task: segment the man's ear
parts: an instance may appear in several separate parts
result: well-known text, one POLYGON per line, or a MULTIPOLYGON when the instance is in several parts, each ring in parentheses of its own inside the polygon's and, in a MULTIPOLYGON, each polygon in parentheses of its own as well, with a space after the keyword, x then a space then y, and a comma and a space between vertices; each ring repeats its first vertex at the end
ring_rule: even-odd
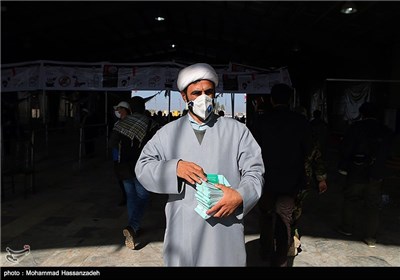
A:
POLYGON ((187 96, 185 92, 183 91, 180 92, 182 97, 185 102, 189 101, 187 100, 187 96))

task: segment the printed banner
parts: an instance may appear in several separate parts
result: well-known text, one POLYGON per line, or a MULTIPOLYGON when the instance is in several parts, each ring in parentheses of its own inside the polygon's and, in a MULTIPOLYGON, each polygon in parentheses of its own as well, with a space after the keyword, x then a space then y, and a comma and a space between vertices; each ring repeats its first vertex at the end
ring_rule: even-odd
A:
POLYGON ((1 76, 2 80, 1 88, 3 92, 10 91, 25 91, 36 90, 40 87, 39 82, 40 64, 36 65, 30 65, 18 67, 2 68, 1 76))
POLYGON ((102 67, 100 66, 77 67, 71 66, 62 66, 44 65, 43 68, 43 89, 50 90, 60 89, 65 90, 96 90, 101 88, 102 72, 102 67))
MULTIPOLYGON (((140 90, 144 89, 149 90, 153 90, 170 89, 177 90, 175 81, 178 75, 179 70, 178 68, 164 67, 128 67, 130 68, 124 66, 119 68, 117 72, 118 73, 116 83, 111 85, 103 85, 104 87, 108 87, 112 86, 120 88, 124 88, 128 90, 140 90)), ((106 81, 106 76, 104 76, 106 81)))
MULTIPOLYGON (((161 63, 121 64, 99 63, 76 63, 45 61, 39 61, 2 66, 2 91, 9 92, 44 90, 78 90, 82 91, 95 90, 99 91, 160 90, 171 89, 177 91, 176 81, 179 71, 186 65, 179 65, 175 63, 161 63)), ((277 83, 283 82, 291 85, 289 74, 286 68, 278 69, 272 71, 254 68, 249 66, 240 65, 235 67, 219 66, 215 67, 220 82, 215 90, 220 93, 238 93, 269 94, 272 86, 277 83)))

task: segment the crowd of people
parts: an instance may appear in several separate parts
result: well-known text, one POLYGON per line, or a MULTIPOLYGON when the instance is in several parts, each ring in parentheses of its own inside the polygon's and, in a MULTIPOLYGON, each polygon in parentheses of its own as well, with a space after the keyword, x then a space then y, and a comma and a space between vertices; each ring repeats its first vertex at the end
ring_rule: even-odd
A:
MULTIPOLYGON (((272 266, 288 267, 288 257, 296 255, 301 244, 297 221, 301 216, 304 198, 308 192, 314 189, 321 194, 328 190, 328 179, 326 162, 328 126, 321 118, 321 111, 315 110, 311 121, 303 114, 291 109, 289 104, 294 90, 287 84, 277 84, 272 87, 269 104, 258 104, 255 120, 251 128, 233 118, 225 118, 223 112, 214 113, 214 100, 219 80, 216 72, 209 64, 197 63, 180 70, 177 79, 177 86, 188 109, 181 117, 167 121, 159 114, 154 118, 146 115, 144 98, 137 97, 118 103, 114 109, 119 120, 115 123, 110 140, 117 178, 122 184, 125 192, 128 214, 128 223, 122 230, 127 248, 135 249, 135 243, 141 229, 141 223, 150 193, 164 194, 168 196, 165 208, 166 222, 163 253, 165 266, 246 266, 246 252, 244 238, 244 218, 256 205, 259 211, 260 239, 259 255, 272 266), (221 198, 209 205, 205 215, 200 215, 194 209, 199 200, 199 190, 206 185, 210 195, 216 189, 222 193, 221 198), (211 174, 226 179, 210 183, 211 174)), ((385 159, 388 155, 388 150, 381 147, 389 147, 390 131, 384 129, 378 120, 372 103, 366 103, 360 107, 361 119, 350 127, 343 140, 339 172, 348 179, 344 190, 343 219, 338 231, 348 236, 353 233, 352 223, 357 214, 352 208, 356 202, 365 198, 367 202, 368 224, 364 240, 370 247, 375 246, 378 223, 378 207, 385 159)))

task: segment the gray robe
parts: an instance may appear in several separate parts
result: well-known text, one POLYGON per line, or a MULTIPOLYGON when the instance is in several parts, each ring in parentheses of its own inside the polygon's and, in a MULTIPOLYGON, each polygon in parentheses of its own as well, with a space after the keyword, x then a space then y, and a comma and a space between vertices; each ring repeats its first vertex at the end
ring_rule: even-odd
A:
POLYGON ((138 179, 147 190, 155 193, 168 194, 168 200, 165 208, 166 220, 166 228, 164 242, 164 265, 169 266, 246 266, 246 258, 243 217, 253 208, 261 196, 263 183, 264 166, 261 154, 261 149, 246 126, 235 119, 212 116, 213 120, 211 126, 206 130, 203 140, 200 146, 187 115, 185 116, 162 127, 144 147, 136 166, 135 171, 138 179), (177 177, 176 170, 177 164, 180 159, 193 162, 202 167, 206 173, 211 173, 224 175, 233 188, 239 192, 243 199, 243 205, 237 209, 235 213, 228 217, 204 219, 194 210, 197 204, 195 196, 195 186, 185 183, 177 177))

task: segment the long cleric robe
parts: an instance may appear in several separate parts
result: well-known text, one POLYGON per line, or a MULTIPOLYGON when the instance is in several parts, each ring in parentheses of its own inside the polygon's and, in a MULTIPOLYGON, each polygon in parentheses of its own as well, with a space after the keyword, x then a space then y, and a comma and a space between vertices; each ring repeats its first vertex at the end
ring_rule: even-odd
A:
POLYGON ((212 115, 211 127, 207 128, 201 145, 197 139, 187 115, 162 127, 144 147, 135 168, 137 178, 147 190, 155 193, 168 194, 168 200, 165 207, 166 221, 166 228, 164 242, 164 265, 169 266, 246 266, 246 256, 244 234, 244 217, 255 205, 261 196, 263 183, 264 167, 260 148, 252 135, 245 125, 236 120, 212 115), (206 173, 211 173, 224 175, 233 188, 239 192, 243 199, 243 205, 237 208, 235 213, 227 217, 221 218, 212 217, 205 220, 194 210, 197 204, 195 196, 195 186, 185 183, 182 179, 178 178, 176 172, 177 164, 180 159, 193 162, 202 167, 206 173))

